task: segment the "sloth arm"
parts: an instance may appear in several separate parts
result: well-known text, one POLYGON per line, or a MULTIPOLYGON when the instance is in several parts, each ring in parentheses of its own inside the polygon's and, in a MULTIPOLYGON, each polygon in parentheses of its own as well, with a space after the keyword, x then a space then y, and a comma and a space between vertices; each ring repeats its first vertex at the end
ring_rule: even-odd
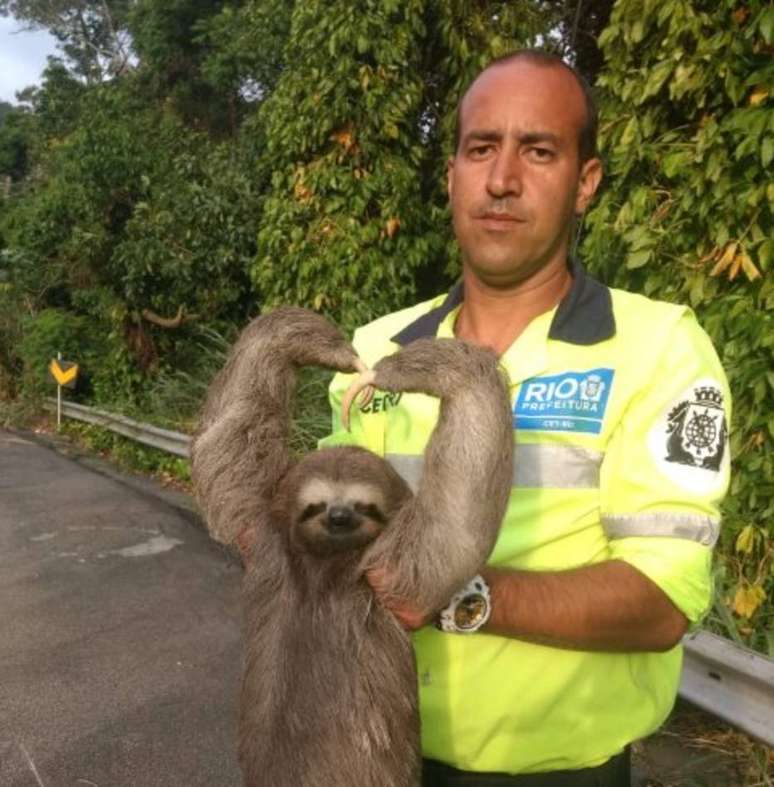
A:
POLYGON ((507 386, 493 353, 453 339, 420 339, 377 362, 367 380, 381 390, 425 394, 440 399, 438 419, 424 450, 424 467, 415 496, 403 504, 384 532, 369 548, 361 565, 380 600, 390 608, 389 598, 412 600, 422 606, 422 621, 442 608, 457 589, 478 572, 492 550, 509 500, 512 471, 513 436, 507 386))
POLYGON ((255 319, 244 329, 231 351, 225 365, 211 385, 191 450, 192 476, 198 502, 206 518, 211 536, 222 543, 237 543, 243 554, 252 550, 252 544, 265 530, 266 510, 280 480, 287 471, 292 461, 288 447, 291 405, 299 369, 306 366, 316 366, 348 372, 365 369, 353 348, 337 328, 318 314, 296 307, 281 307, 255 319))

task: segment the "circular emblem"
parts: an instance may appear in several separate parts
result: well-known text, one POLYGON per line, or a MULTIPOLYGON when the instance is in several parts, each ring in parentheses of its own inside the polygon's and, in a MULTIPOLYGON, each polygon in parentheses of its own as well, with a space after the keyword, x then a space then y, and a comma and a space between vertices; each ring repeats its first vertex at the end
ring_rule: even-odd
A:
POLYGON ((706 414, 694 413, 691 419, 685 427, 685 436, 687 446, 699 449, 704 449, 714 444, 717 438, 718 431, 713 419, 706 414))

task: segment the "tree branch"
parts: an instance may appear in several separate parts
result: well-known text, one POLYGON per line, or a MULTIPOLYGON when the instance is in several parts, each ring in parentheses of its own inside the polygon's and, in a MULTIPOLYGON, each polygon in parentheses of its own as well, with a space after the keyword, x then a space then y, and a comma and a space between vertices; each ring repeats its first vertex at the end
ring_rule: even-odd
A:
POLYGON ((173 329, 177 328, 186 323, 198 319, 198 315, 194 314, 186 314, 185 307, 181 304, 175 317, 171 318, 161 316, 149 309, 143 309, 141 313, 142 317, 147 321, 162 328, 173 329))

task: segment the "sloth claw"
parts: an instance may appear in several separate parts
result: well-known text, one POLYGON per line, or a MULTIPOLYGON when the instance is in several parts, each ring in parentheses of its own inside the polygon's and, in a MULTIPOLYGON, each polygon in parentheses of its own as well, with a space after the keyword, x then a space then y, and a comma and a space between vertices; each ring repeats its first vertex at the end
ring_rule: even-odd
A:
POLYGON ((375 372, 366 368, 362 361, 358 361, 359 376, 353 381, 343 396, 341 407, 341 416, 342 422, 346 430, 350 432, 350 411, 353 401, 360 395, 359 402, 360 406, 365 406, 372 400, 374 393, 374 388, 375 372), (360 369, 361 364, 363 368, 360 369))

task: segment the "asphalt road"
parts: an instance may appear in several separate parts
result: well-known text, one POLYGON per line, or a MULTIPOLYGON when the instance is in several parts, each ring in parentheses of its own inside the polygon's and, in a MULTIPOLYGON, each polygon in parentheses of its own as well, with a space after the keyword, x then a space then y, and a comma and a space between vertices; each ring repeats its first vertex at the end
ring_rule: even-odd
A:
POLYGON ((238 589, 242 570, 176 507, 136 482, 104 474, 20 435, 0 430, 0 787, 237 787, 240 783, 235 756, 236 718, 240 646, 238 589))

